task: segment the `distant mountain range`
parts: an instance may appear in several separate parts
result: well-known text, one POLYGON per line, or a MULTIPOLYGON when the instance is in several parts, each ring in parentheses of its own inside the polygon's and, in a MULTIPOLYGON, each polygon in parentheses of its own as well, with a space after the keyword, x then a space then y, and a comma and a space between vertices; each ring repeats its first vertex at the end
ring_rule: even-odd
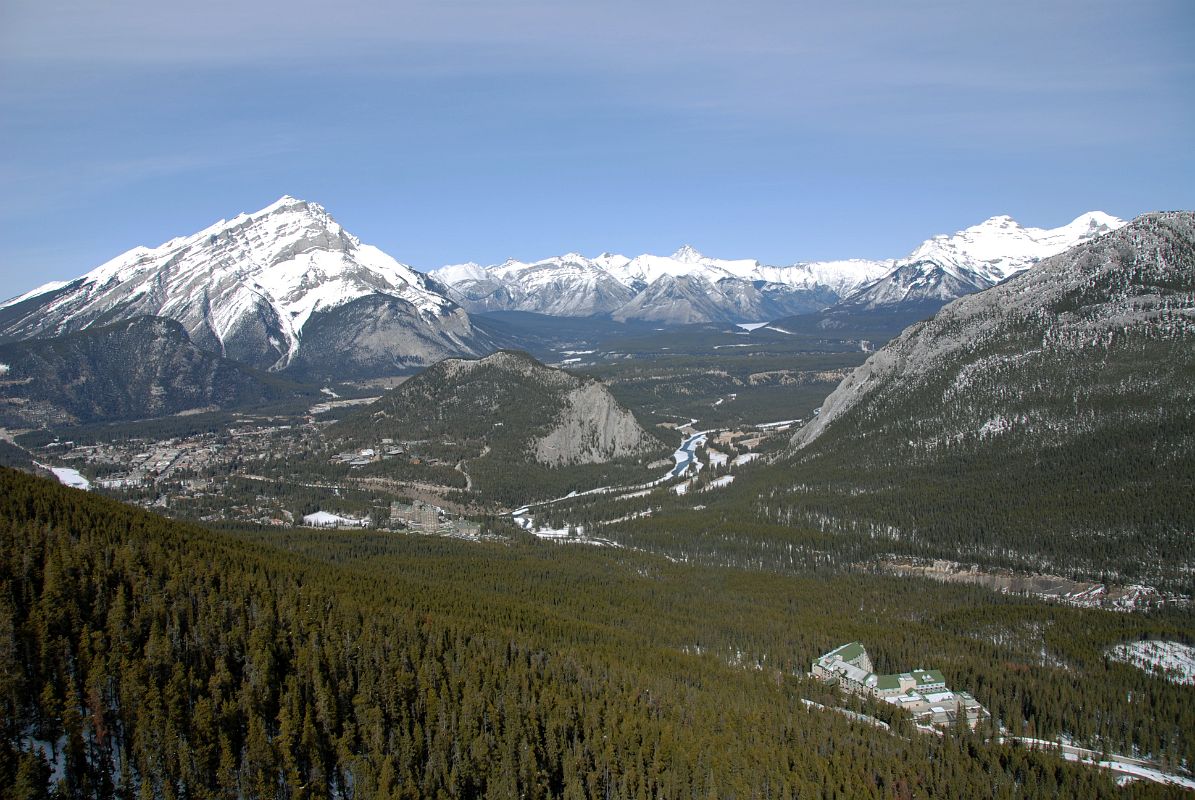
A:
POLYGON ((262 369, 339 377, 393 372, 426 365, 446 357, 477 355, 494 349, 484 334, 474 328, 468 315, 425 276, 344 231, 320 205, 285 196, 261 211, 223 220, 191 236, 173 239, 155 248, 137 247, 70 282, 48 284, 0 305, 0 340, 52 337, 146 315, 178 320, 196 346, 262 369))
POLYGON ((707 257, 686 245, 671 256, 641 255, 633 258, 605 253, 593 259, 574 253, 530 263, 511 260, 488 268, 473 263, 443 267, 429 274, 451 289, 450 296, 470 312, 522 311, 561 316, 609 315, 616 320, 636 320, 669 324, 764 321, 817 311, 833 306, 861 310, 935 306, 991 286, 1048 257, 1124 225, 1123 221, 1100 212, 1090 212, 1057 229, 1024 228, 1007 216, 996 217, 952 235, 937 236, 924 242, 905 258, 881 261, 855 260, 798 263, 788 266, 769 266, 753 260, 724 260, 707 257))
POLYGON ((1045 258, 1124 224, 1118 219, 1093 211, 1058 229, 1023 228, 1008 217, 997 217, 955 234, 929 239, 905 258, 889 261, 849 260, 770 266, 754 261, 707 258, 687 245, 670 256, 567 255, 531 263, 512 261, 489 267, 467 264, 444 267, 425 275, 351 236, 318 204, 286 196, 260 211, 218 222, 194 235, 173 239, 155 248, 137 247, 73 280, 49 284, 0 304, 0 342, 51 338, 149 315, 178 321, 196 348, 255 367, 307 380, 364 378, 412 371, 448 357, 474 357, 524 342, 511 339, 499 325, 471 318, 468 312, 519 311, 559 317, 594 317, 668 325, 714 322, 766 321, 827 309, 867 314, 914 308, 919 316, 956 297, 989 287, 1045 258))

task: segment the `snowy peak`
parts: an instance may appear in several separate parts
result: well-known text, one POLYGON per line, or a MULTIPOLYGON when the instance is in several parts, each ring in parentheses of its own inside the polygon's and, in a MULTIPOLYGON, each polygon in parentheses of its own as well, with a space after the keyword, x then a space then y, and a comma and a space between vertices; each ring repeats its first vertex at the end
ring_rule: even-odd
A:
POLYGON ((705 258, 702 254, 689 244, 685 244, 673 253, 672 258, 675 261, 691 264, 700 264, 705 258))
POLYGON ((1068 224, 1055 229, 1026 228, 1007 215, 997 216, 953 234, 936 236, 924 242, 901 262, 933 261, 947 270, 968 270, 996 282, 1027 268, 1038 261, 1057 254, 1099 235, 1124 226, 1124 221, 1098 211, 1084 214, 1068 224))
POLYGON ((137 247, 105 263, 64 287, 49 287, 21 298, 22 314, 12 302, 0 319, 0 335, 22 338, 52 336, 138 315, 164 316, 181 322, 197 345, 263 367, 283 369, 296 357, 308 320, 368 296, 379 295, 403 304, 412 324, 437 327, 440 320, 460 312, 452 301, 440 294, 426 277, 345 231, 321 205, 285 195, 263 209, 219 221, 190 236, 174 238, 156 247, 137 247))
POLYGON ((860 288, 844 301, 851 306, 871 309, 910 303, 945 302, 996 284, 1031 267, 1038 262, 1123 226, 1125 222, 1102 212, 1094 211, 1082 215, 1067 225, 1052 229, 1025 227, 1007 215, 995 216, 951 235, 939 235, 925 241, 906 257, 895 262, 889 273, 860 288))

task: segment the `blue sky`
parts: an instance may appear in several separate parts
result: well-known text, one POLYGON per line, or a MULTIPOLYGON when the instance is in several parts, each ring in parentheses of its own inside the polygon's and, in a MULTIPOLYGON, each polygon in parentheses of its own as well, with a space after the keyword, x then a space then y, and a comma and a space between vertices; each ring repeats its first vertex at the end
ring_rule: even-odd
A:
POLYGON ((1127 218, 1151 209, 1195 207, 1195 2, 887 2, 848 3, 585 0, 346 0, 340 2, 9 0, 0 9, 0 298, 51 280, 73 277, 138 244, 154 245, 290 194, 324 204, 347 229, 405 262, 427 270, 451 262, 541 258, 571 250, 668 253, 687 242, 712 255, 785 263, 812 258, 901 256, 925 238, 1007 212, 1026 225, 1055 226, 1095 208, 1127 218))

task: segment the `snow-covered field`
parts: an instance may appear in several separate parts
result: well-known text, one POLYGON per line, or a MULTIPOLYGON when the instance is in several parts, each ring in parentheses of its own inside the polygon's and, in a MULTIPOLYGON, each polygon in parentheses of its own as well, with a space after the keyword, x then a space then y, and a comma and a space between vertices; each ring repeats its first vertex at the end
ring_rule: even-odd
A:
POLYGON ((84 490, 90 490, 91 485, 89 480, 73 468, 57 467, 50 467, 50 469, 60 482, 64 485, 84 490))
POLYGON ((1152 640, 1121 644, 1108 651, 1108 657, 1116 661, 1124 662, 1148 672, 1153 672, 1174 682, 1182 684, 1195 684, 1195 647, 1177 642, 1152 640))

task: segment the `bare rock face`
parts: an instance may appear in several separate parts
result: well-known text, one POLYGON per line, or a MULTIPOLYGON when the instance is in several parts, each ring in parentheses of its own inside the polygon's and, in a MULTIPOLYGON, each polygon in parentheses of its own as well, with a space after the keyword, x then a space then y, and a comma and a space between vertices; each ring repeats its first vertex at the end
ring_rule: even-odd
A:
POLYGON ((569 392, 565 400, 565 406, 554 429, 534 443, 536 461, 553 466, 576 464, 605 463, 615 459, 643 454, 658 448, 659 443, 642 428, 628 410, 619 405, 604 386, 596 382, 589 382, 569 392))

